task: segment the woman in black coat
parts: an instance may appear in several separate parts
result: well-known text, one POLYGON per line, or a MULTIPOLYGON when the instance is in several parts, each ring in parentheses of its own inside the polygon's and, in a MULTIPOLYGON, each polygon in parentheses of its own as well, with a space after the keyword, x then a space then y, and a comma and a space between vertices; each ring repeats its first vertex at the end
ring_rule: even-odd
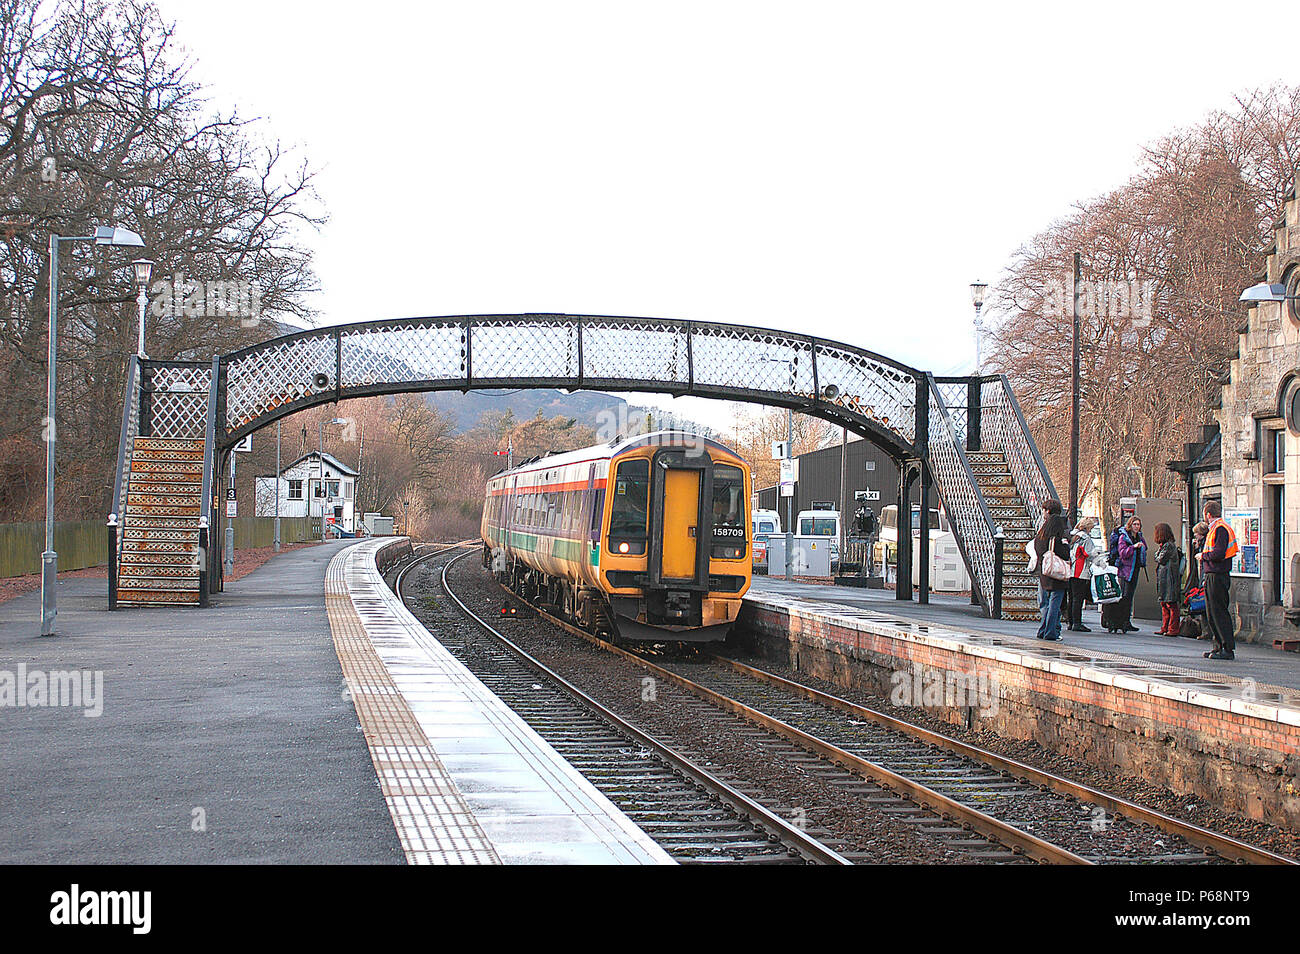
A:
POLYGON ((1036 638, 1051 641, 1061 641, 1061 609, 1068 586, 1068 579, 1058 579, 1044 574, 1044 556, 1049 549, 1068 566, 1070 555, 1068 528, 1062 515, 1058 512, 1046 516, 1033 541, 1033 545, 1040 582, 1040 626, 1036 638))

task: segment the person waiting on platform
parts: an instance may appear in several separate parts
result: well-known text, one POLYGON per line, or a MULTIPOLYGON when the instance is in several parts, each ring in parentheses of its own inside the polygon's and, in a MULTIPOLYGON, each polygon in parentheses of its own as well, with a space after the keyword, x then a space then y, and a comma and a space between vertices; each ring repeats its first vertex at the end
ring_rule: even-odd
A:
POLYGON ((1069 582, 1069 623, 1068 630, 1076 632, 1092 632, 1082 622, 1082 611, 1090 593, 1093 563, 1099 552, 1098 547, 1091 534, 1098 521, 1092 517, 1082 517, 1071 536, 1071 566, 1072 576, 1069 582))
POLYGON ((1161 626, 1156 635, 1179 636, 1181 589, 1181 569, 1182 553, 1175 543, 1172 529, 1168 523, 1158 523, 1154 530, 1154 539, 1157 549, 1155 558, 1157 599, 1161 606, 1161 626))
POLYGON ((1051 641, 1061 641, 1061 611, 1068 584, 1070 551, 1067 527, 1064 517, 1058 512, 1047 513, 1033 541, 1033 551, 1039 578, 1040 606, 1040 626, 1036 638, 1051 641), (1059 570, 1059 576, 1053 573, 1054 568, 1059 570), (1058 560, 1052 560, 1053 554, 1058 560))
POLYGON ((1201 574, 1206 596, 1206 623, 1216 647, 1202 654, 1207 658, 1221 660, 1235 660, 1235 631, 1229 608, 1231 566, 1239 548, 1235 532, 1222 518, 1221 504, 1217 501, 1208 501, 1204 509, 1204 518, 1209 525, 1206 545, 1200 554, 1201 574))
POLYGON ((1133 633, 1140 630, 1132 624, 1132 606, 1140 570, 1147 566, 1147 545, 1142 533, 1141 519, 1133 515, 1125 524, 1118 536, 1118 558, 1117 569, 1123 589, 1121 599, 1116 605, 1116 610, 1109 628, 1110 632, 1133 633))

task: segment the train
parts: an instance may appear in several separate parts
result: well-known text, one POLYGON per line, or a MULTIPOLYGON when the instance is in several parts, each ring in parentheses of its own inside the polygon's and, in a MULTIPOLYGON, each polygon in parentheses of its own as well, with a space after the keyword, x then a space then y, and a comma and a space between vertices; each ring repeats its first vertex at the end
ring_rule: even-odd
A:
POLYGON ((724 639, 734 625, 751 578, 750 467, 737 453, 715 441, 686 431, 658 431, 522 462, 487 480, 481 530, 484 566, 520 597, 589 632, 619 642, 710 642, 724 639))

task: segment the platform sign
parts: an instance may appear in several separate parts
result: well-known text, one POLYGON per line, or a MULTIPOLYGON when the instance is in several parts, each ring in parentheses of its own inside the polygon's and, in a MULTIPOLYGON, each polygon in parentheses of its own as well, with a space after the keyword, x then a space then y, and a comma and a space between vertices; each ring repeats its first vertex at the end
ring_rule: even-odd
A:
POLYGON ((1236 535, 1239 551, 1232 563, 1231 576, 1259 578, 1261 574, 1259 555, 1261 512, 1260 508, 1225 509, 1223 511, 1223 518, 1231 527, 1236 535))
POLYGON ((787 458, 780 461, 780 497, 793 497, 798 479, 798 459, 787 458))
POLYGON ((226 517, 233 518, 237 516, 237 507, 236 490, 233 488, 226 488, 226 517))

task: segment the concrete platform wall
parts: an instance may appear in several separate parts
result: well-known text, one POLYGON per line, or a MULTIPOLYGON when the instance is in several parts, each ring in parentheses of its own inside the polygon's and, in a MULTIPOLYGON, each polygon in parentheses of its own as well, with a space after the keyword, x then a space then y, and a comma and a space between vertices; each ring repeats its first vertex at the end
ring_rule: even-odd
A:
POLYGON ((802 612, 770 602, 747 600, 739 617, 738 633, 758 654, 839 685, 861 687, 891 698, 903 680, 895 675, 982 679, 996 690, 996 705, 983 709, 961 704, 966 698, 925 705, 926 711, 955 724, 986 727, 1009 739, 1032 741, 1109 771, 1143 777, 1249 817, 1300 830, 1300 724, 1298 711, 1179 687, 1174 681, 1157 685, 1138 676, 1098 672, 1021 655, 1007 647, 975 652, 945 639, 890 636, 887 626, 802 612))

